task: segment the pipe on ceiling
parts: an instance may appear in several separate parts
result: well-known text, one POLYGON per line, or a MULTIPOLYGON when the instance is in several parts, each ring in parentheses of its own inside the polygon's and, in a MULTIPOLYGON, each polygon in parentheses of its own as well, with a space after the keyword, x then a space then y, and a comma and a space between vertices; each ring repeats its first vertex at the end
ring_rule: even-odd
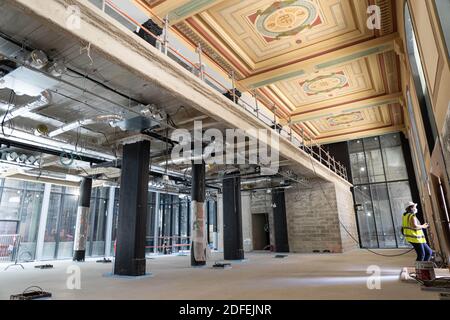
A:
POLYGON ((86 125, 98 124, 103 123, 108 123, 110 124, 116 122, 124 120, 121 116, 117 115, 99 115, 98 117, 81 120, 78 120, 67 124, 57 129, 50 132, 49 132, 48 136, 51 138, 86 125))

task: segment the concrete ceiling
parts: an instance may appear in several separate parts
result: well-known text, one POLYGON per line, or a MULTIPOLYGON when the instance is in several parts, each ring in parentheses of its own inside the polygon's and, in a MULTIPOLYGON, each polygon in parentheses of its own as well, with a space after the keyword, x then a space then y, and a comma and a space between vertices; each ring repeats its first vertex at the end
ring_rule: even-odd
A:
MULTIPOLYGON (((170 116, 177 128, 193 129, 194 120, 203 120, 203 128, 213 127, 220 130, 226 130, 227 126, 191 107, 183 101, 151 82, 142 78, 113 61, 106 59, 87 44, 79 42, 74 38, 55 30, 5 2, 0 2, 2 17, 0 21, 0 46, 7 46, 10 42, 14 42, 26 50, 38 49, 44 51, 50 59, 62 61, 69 70, 57 79, 57 84, 48 89, 52 95, 51 103, 30 113, 24 114, 14 119, 13 127, 32 133, 37 126, 43 124, 51 131, 71 122, 103 115, 117 115, 132 111, 139 105, 153 105, 170 116)), ((136 134, 136 132, 124 132, 107 124, 91 124, 62 134, 55 139, 70 144, 84 146, 113 155, 120 154, 120 140, 136 134)), ((90 169, 90 164, 75 160, 71 165, 65 165, 66 156, 48 155, 41 167, 25 168, 26 173, 42 174, 43 172, 64 173, 79 175, 106 173, 104 179, 117 178, 121 171, 113 168, 90 169)), ((163 154, 168 145, 154 138, 152 144, 153 163, 158 163, 167 159, 163 154)), ((13 109, 31 101, 35 98, 24 95, 15 97, 13 109)), ((8 101, 11 90, 7 89, 0 89, 0 101, 8 101)), ((18 153, 39 156, 40 152, 17 148, 18 153)), ((15 173, 22 176, 24 169, 13 171, 9 170, 8 176, 13 177, 15 173)), ((166 134, 164 127, 154 130, 162 135, 166 134)), ((3 116, 7 109, 7 105, 0 105, 3 116)), ((178 169, 187 167, 172 165, 171 168, 178 169)), ((173 128, 169 129, 169 135, 173 128)))

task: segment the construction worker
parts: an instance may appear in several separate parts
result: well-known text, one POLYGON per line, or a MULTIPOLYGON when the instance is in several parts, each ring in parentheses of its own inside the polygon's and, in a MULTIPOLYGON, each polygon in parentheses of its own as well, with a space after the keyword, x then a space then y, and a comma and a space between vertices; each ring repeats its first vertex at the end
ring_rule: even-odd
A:
POLYGON ((421 224, 416 216, 417 212, 417 204, 412 202, 407 203, 406 211, 403 215, 402 224, 402 232, 405 238, 414 248, 417 254, 417 261, 430 261, 433 252, 431 248, 427 244, 423 229, 427 229, 429 227, 429 223, 421 224))

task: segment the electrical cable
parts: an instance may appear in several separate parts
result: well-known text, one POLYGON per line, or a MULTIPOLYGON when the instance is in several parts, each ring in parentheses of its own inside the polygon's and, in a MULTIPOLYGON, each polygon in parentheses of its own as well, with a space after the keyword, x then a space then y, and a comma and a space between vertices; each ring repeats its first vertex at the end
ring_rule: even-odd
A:
POLYGON ((4 137, 10 137, 12 134, 13 130, 12 125, 13 125, 11 121, 10 120, 9 126, 11 133, 8 135, 5 134, 4 127, 6 120, 7 117, 14 102, 15 98, 15 93, 12 89, 9 96, 7 109, 2 119, 1 123, 1 127, 2 133, 4 137))

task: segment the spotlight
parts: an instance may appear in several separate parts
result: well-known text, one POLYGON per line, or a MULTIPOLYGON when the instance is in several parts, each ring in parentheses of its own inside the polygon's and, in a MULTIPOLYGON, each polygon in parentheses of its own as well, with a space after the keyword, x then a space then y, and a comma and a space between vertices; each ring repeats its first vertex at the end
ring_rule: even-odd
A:
POLYGON ((18 157, 19 155, 15 152, 10 152, 12 153, 7 153, 6 155, 6 159, 9 161, 15 161, 18 157))
POLYGON ((25 162, 27 159, 28 158, 27 155, 23 154, 21 154, 17 159, 16 157, 16 161, 19 163, 25 163, 25 162))
POLYGON ((28 57, 27 62, 33 67, 37 69, 41 69, 47 65, 48 63, 48 58, 46 54, 43 51, 39 50, 33 50, 28 57))
POLYGON ((57 61, 52 62, 50 66, 48 68, 48 72, 54 76, 57 77, 63 76, 62 75, 67 72, 67 69, 65 65, 60 61, 55 60, 57 61))

